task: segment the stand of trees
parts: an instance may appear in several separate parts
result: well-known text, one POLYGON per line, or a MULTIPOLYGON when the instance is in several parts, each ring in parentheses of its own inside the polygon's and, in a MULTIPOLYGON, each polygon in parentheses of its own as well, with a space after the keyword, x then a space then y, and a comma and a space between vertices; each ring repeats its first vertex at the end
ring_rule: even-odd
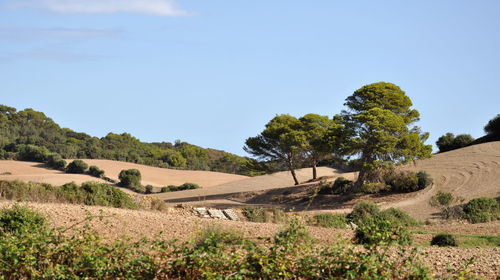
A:
POLYGON ((168 142, 154 143, 145 143, 127 133, 118 134, 110 133, 104 137, 98 138, 66 128, 62 128, 50 118, 43 113, 29 108, 18 112, 16 108, 0 105, 0 158, 7 159, 15 159, 42 162, 57 162, 60 166, 65 165, 62 159, 77 158, 106 159, 124 161, 161 167, 194 170, 209 170, 230 173, 245 174, 249 171, 244 167, 247 159, 233 154, 211 149, 206 149, 184 142, 177 141, 173 144, 168 142))
POLYGON ((336 158, 344 161, 354 158, 357 162, 356 167, 360 172, 357 180, 353 186, 354 191, 362 186, 370 173, 382 168, 420 158, 431 157, 432 146, 424 144, 428 137, 428 133, 421 132, 420 128, 413 124, 419 120, 419 112, 411 108, 412 103, 409 97, 397 86, 391 83, 379 82, 362 87, 346 99, 345 110, 331 118, 314 114, 309 114, 299 118, 288 115, 278 115, 272 119, 258 136, 247 138, 244 150, 262 160, 282 162, 289 169, 296 184, 300 184, 295 174, 295 169, 300 165, 306 164, 313 167, 313 178, 317 178, 316 167, 319 161, 328 157, 336 158))

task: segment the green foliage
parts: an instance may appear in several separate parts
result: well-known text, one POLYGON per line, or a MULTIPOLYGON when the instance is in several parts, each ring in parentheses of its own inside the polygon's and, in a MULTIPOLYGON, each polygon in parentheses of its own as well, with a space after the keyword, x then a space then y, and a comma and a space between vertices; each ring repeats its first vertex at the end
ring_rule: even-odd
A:
POLYGON ((488 134, 496 134, 496 135, 500 134, 500 114, 499 114, 496 116, 488 122, 488 124, 484 127, 484 131, 488 134))
POLYGON ((153 193, 153 186, 151 185, 146 185, 145 188, 145 194, 149 194, 153 193))
POLYGON ((194 183, 185 183, 183 184, 178 186, 172 185, 166 187, 162 187, 161 192, 170 192, 188 190, 193 189, 197 189, 201 188, 200 186, 194 183))
POLYGON ((47 161, 47 158, 49 154, 49 150, 46 148, 33 145, 19 145, 17 146, 18 154, 18 159, 21 160, 28 161, 43 162, 47 161))
POLYGON ((186 160, 180 152, 173 150, 169 150, 163 155, 162 160, 168 163, 169 167, 182 169, 186 167, 187 160, 186 162, 186 160))
POLYGON ((419 189, 423 189, 427 187, 433 183, 433 179, 432 178, 427 172, 423 171, 419 171, 416 175, 418 179, 418 185, 419 189))
POLYGON ((48 155, 47 160, 47 164, 51 167, 58 170, 64 170, 66 167, 66 162, 61 156, 61 155, 54 153, 52 153, 48 155))
POLYGON ((5 209, 0 210, 0 238, 5 236, 7 234, 21 235, 24 233, 36 232, 41 230, 47 227, 46 218, 36 212, 16 204, 10 209, 3 208, 5 209))
POLYGON ((99 167, 95 166, 90 166, 88 171, 89 175, 99 178, 102 178, 104 176, 105 172, 105 171, 100 169, 99 167))
POLYGON ((342 229, 347 227, 347 220, 346 216, 342 214, 324 213, 322 214, 318 214, 313 216, 310 221, 310 224, 317 226, 328 228, 337 228, 342 229))
POLYGON ((451 205, 451 204, 454 200, 452 193, 451 193, 439 191, 438 192, 436 195, 432 196, 430 201, 429 204, 434 207, 446 207, 451 205))
POLYGON ((360 173, 354 187, 359 189, 365 181, 366 173, 389 165, 393 163, 406 162, 413 159, 431 157, 432 146, 423 144, 428 137, 428 133, 421 133, 418 127, 408 128, 411 124, 419 120, 419 113, 415 109, 411 109, 412 103, 408 96, 397 86, 390 83, 380 82, 364 86, 346 99, 347 111, 343 111, 341 116, 337 116, 346 127, 347 134, 350 136, 345 152, 351 155, 359 155, 360 173))
POLYGON ((242 209, 242 214, 246 217, 248 221, 252 222, 267 223, 265 222, 282 223, 288 221, 287 215, 281 210, 277 208, 268 209, 260 207, 246 207, 242 209))
POLYGON ((372 202, 368 202, 364 201, 355 205, 352 211, 347 217, 349 220, 356 224, 360 224, 363 219, 375 216, 380 212, 380 207, 376 204, 372 202))
POLYGON ((442 136, 437 140, 436 144, 439 148, 439 152, 444 152, 465 147, 471 144, 474 140, 474 139, 471 135, 467 134, 461 134, 456 136, 452 133, 446 133, 446 134, 442 136))
POLYGON ((291 172, 293 178, 296 185, 300 184, 295 174, 295 170, 305 147, 306 139, 306 134, 301 130, 302 124, 297 118, 289 115, 277 115, 267 124, 265 129, 258 136, 248 138, 245 143, 244 150, 249 153, 263 160, 274 161, 278 161, 286 165, 291 172))
MULTIPOLYGON (((171 279, 400 279, 433 279, 429 269, 420 263, 417 249, 409 251, 401 247, 396 258, 390 257, 386 248, 368 247, 364 250, 358 250, 345 240, 338 240, 328 245, 317 246, 302 226, 294 219, 289 225, 261 245, 243 238, 238 234, 215 227, 206 228, 193 240, 179 244, 173 241, 169 242, 157 239, 133 242, 125 237, 119 238, 112 241, 104 239, 87 227, 72 233, 65 229, 55 230, 45 229, 17 235, 6 233, 0 240, 0 258, 5 265, 0 265, 0 275, 7 279, 171 279)), ((460 270, 456 276, 470 276, 460 270)), ((92 219, 88 216, 84 221, 92 219)))
POLYGON ((395 208, 389 208, 387 209, 382 211, 377 215, 382 217, 386 220, 392 221, 391 222, 391 223, 400 225, 405 226, 416 226, 421 224, 421 222, 419 222, 413 218, 405 212, 399 209, 395 208))
POLYGON ((464 205, 463 209, 466 219, 473 223, 481 223, 493 221, 500 219, 500 206, 497 200, 487 197, 482 197, 478 198, 474 198, 464 205))
POLYGON ((136 188, 140 186, 141 186, 141 174, 139 170, 135 169, 130 169, 126 170, 122 170, 119 174, 120 185, 123 187, 130 188, 136 188))
POLYGON ((431 241, 431 245, 436 245, 440 247, 456 247, 459 245, 458 244, 454 236, 450 234, 442 233, 434 236, 433 237, 431 241))
POLYGON ((358 225, 355 232, 354 242, 359 244, 372 245, 385 245, 395 243, 402 245, 411 245, 412 241, 413 241, 412 236, 404 225, 398 223, 394 223, 392 219, 388 219, 383 215, 375 215, 363 219, 358 225))
POLYGON ((412 192, 420 190, 421 188, 419 184, 419 178, 417 174, 412 172, 403 172, 405 171, 398 172, 394 171, 389 173, 383 178, 388 186, 389 184, 391 191, 402 192, 412 192))
POLYGON ((130 197, 121 190, 103 183, 91 182, 84 182, 80 187, 74 183, 69 183, 59 187, 53 186, 49 184, 37 183, 26 183, 18 181, 6 181, 2 180, 0 183, 0 192, 5 199, 18 201, 62 203, 110 206, 115 207, 136 209, 137 207, 130 197))
POLYGON ((85 173, 88 168, 88 165, 83 161, 78 159, 73 161, 66 167, 66 172, 68 173, 81 174, 85 173))

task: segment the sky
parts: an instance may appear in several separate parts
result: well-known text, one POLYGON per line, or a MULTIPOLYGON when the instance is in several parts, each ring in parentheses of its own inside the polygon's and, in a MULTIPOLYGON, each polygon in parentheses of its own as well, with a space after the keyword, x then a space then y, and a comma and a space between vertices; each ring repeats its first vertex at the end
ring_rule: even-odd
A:
POLYGON ((364 85, 380 81, 391 82, 401 87, 411 99, 422 119, 416 124, 431 135, 427 144, 433 144, 444 133, 468 133, 477 138, 484 135, 483 126, 500 111, 500 1, 423 0, 417 1, 346 1, 324 0, 311 1, 279 0, 272 1, 120 0, 0 0, 0 103, 19 109, 30 108, 43 112, 61 126, 99 137, 107 134, 127 132, 145 142, 173 142, 177 139, 207 148, 215 148, 242 155, 245 139, 258 135, 276 114, 289 114, 299 117, 309 113, 332 116, 344 109, 345 98, 364 85))

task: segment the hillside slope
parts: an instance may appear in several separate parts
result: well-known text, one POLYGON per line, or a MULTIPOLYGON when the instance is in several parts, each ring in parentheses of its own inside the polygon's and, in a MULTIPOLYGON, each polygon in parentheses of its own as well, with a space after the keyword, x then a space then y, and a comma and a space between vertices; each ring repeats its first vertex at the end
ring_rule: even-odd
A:
MULTIPOLYGON (((247 178, 246 176, 206 171, 175 170, 155 167, 125 162, 106 160, 83 159, 89 165, 95 165, 104 170, 106 176, 118 181, 118 175, 121 170, 126 169, 137 169, 141 172, 143 185, 151 184, 156 187, 171 185, 179 185, 188 182, 195 183, 205 188, 247 178)), ((80 174, 67 174, 58 170, 48 169, 45 165, 40 163, 6 160, 0 160, 0 180, 15 180, 39 182, 61 185, 70 182, 81 183, 85 181, 105 181, 91 176, 80 174)))

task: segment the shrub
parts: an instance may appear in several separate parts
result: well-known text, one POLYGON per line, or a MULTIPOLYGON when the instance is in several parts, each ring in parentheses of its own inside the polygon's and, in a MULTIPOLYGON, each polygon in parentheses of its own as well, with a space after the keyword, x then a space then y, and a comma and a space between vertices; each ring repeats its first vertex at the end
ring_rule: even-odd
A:
POLYGON ((419 171, 416 175, 418 179, 418 185, 419 189, 423 189, 427 187, 433 183, 433 179, 431 177, 427 172, 423 171, 419 171))
POLYGON ((123 170, 119 173, 120 185, 124 187, 130 188, 133 187, 137 188, 137 187, 141 186, 141 174, 139 170, 135 169, 129 169, 127 170, 123 170))
POLYGON ((498 203, 495 199, 487 197, 476 198, 471 200, 466 204, 464 205, 463 209, 465 216, 470 222, 475 223, 479 223, 488 222, 496 220, 500 218, 500 207, 498 203))
POLYGON ((145 188, 145 194, 151 194, 153 191, 153 186, 151 185, 146 185, 145 188))
POLYGON ((81 187, 86 193, 85 196, 85 205, 97 205, 110 206, 120 208, 137 208, 137 207, 130 197, 125 193, 119 189, 103 183, 93 182, 84 182, 81 187))
POLYGON ((420 189, 418 184, 419 180, 416 173, 402 171, 398 172, 394 171, 387 174, 384 179, 387 185, 389 185, 392 191, 403 192, 411 192, 416 191, 420 189))
POLYGON ((49 152, 47 148, 33 145, 19 145, 17 149, 18 149, 18 159, 27 161, 44 162, 46 161, 49 154, 49 152))
POLYGON ((162 193, 169 192, 170 190, 170 188, 168 187, 162 187, 160 191, 162 193))
POLYGON ((105 171, 100 169, 99 167, 95 166, 90 166, 88 171, 89 175, 99 178, 102 178, 104 175, 105 171))
POLYGON ((431 245, 436 245, 440 247, 446 247, 450 246, 454 247, 458 246, 458 244, 454 236, 450 234, 442 233, 434 236, 431 241, 431 245))
POLYGON ((2 209, 0 212, 0 236, 9 233, 19 235, 24 233, 33 232, 37 232, 42 229, 47 227, 47 223, 44 217, 36 212, 29 209, 29 208, 18 206, 20 205, 16 204, 10 209, 2 209))
POLYGON ((452 133, 446 133, 446 134, 442 136, 437 140, 436 144, 439 148, 439 152, 444 152, 448 151, 465 147, 471 144, 474 140, 474 139, 471 135, 467 134, 461 134, 456 136, 452 133))
POLYGON ((198 185, 193 183, 185 183, 179 186, 171 185, 162 188, 162 192, 170 192, 186 190, 193 189, 197 189, 202 188, 198 185))
POLYGON ((333 190, 332 190, 334 194, 340 194, 345 193, 353 186, 353 182, 343 177, 338 177, 335 181, 333 185, 333 190))
POLYGON ((388 208, 388 209, 381 211, 378 215, 396 224, 406 226, 415 226, 420 224, 420 223, 405 212, 402 210, 394 208, 388 208))
POLYGON ((391 220, 386 218, 382 215, 375 215, 375 216, 364 218, 361 223, 359 223, 355 231, 354 242, 359 244, 372 245, 385 245, 395 243, 402 245, 411 245, 413 240, 411 235, 405 226, 395 223, 391 220))
POLYGON ((388 188, 384 183, 376 182, 368 182, 366 183, 365 183, 358 189, 355 191, 358 193, 373 194, 378 193, 389 189, 388 188))
POLYGON ((488 124, 484 127, 484 131, 488 134, 500 134, 500 114, 499 114, 496 116, 488 122, 488 124))
POLYGON ((61 156, 61 155, 54 153, 50 154, 49 154, 47 158, 47 164, 54 169, 63 170, 65 169, 67 163, 66 162, 61 156))
POLYGON ((380 211, 380 209, 378 205, 372 202, 361 202, 357 204, 356 204, 353 209, 352 211, 347 217, 349 220, 358 225, 363 219, 377 215, 380 211))
POLYGON ((450 206, 454 199, 452 194, 447 192, 438 191, 438 192, 436 195, 432 196, 430 201, 429 202, 430 205, 434 207, 445 207, 450 206))
POLYGON ((328 228, 337 228, 341 229, 347 227, 347 219, 345 215, 339 214, 328 213, 324 213, 322 214, 318 214, 313 216, 311 219, 310 223, 317 226, 328 228))
POLYGON ((68 173, 81 174, 86 173, 84 172, 88 169, 88 165, 83 161, 78 159, 73 161, 66 167, 66 172, 68 173))

